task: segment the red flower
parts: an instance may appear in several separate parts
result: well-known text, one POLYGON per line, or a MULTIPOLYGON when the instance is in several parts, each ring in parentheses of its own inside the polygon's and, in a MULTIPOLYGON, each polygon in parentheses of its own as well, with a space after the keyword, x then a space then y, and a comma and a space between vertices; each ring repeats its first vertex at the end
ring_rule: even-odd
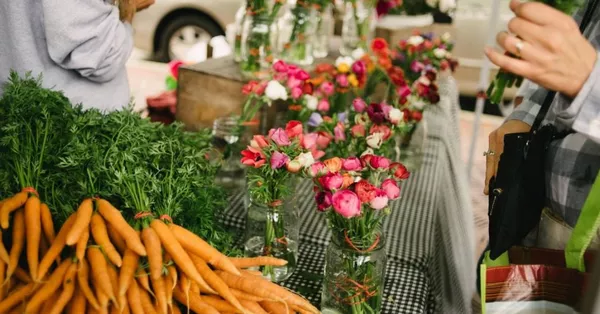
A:
POLYGON ((371 185, 368 181, 364 180, 360 180, 362 181, 357 182, 354 187, 359 199, 362 203, 368 203, 376 197, 377 189, 375 186, 371 185))
POLYGON ((249 166, 254 166, 252 167, 258 168, 262 167, 266 162, 266 157, 263 153, 263 152, 257 149, 252 147, 249 147, 241 152, 242 156, 243 156, 241 160, 242 164, 249 166))
POLYGON ((363 168, 369 166, 371 159, 375 156, 371 154, 367 154, 360 157, 361 163, 363 168))
POLYGON ((410 177, 410 173, 404 165, 400 163, 393 163, 390 167, 390 169, 393 173, 394 177, 395 177, 400 180, 404 180, 409 178, 410 177))
POLYGON ((387 169, 389 168, 391 163, 389 159, 385 157, 381 156, 372 156, 372 158, 370 160, 370 164, 372 168, 377 169, 387 169))
POLYGON ((251 81, 249 82, 243 86, 242 90, 243 94, 248 95, 254 92, 255 87, 259 84, 258 83, 257 81, 251 81))
POLYGON ((383 140, 386 140, 390 138, 391 136, 391 131, 389 127, 385 125, 372 125, 372 126, 369 131, 369 134, 380 133, 384 134, 383 135, 383 140))
POLYGON ((421 112, 417 111, 413 111, 410 116, 412 120, 416 121, 418 122, 422 120, 423 116, 423 114, 421 112))
POLYGON ((388 44, 386 40, 382 38, 376 38, 372 41, 371 48, 375 53, 385 53, 385 50, 386 52, 388 48, 388 44))
POLYGON ((302 87, 303 94, 308 95, 312 95, 314 90, 314 89, 313 85, 309 82, 305 82, 302 87))
POLYGON ((303 134, 303 127, 302 122, 294 120, 292 120, 287 123, 285 131, 288 137, 291 138, 295 138, 303 134))

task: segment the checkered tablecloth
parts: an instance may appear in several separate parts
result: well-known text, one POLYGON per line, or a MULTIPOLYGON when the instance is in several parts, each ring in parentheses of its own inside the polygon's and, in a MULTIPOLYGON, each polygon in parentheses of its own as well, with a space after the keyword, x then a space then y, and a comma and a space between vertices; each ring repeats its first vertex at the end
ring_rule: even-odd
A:
MULTIPOLYGON (((441 84, 442 100, 439 105, 426 112, 425 116, 428 126, 428 140, 425 146, 423 165, 402 187, 402 199, 393 203, 392 214, 385 219, 386 249, 389 259, 387 264, 383 313, 470 313, 469 305, 475 282, 475 271, 473 247, 473 220, 467 191, 466 178, 459 152, 458 133, 457 95, 453 81, 449 78, 441 84)), ((305 181, 297 188, 301 218, 298 270, 283 285, 300 293, 318 306, 320 302, 324 255, 330 236, 323 215, 317 212, 310 181, 305 181)), ((225 224, 242 231, 245 221, 244 194, 240 191, 232 196, 225 215, 225 224)))

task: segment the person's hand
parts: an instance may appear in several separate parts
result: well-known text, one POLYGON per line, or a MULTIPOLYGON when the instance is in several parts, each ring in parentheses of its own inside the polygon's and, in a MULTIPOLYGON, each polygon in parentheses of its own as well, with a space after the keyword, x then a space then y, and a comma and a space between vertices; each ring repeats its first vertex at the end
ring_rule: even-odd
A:
POLYGON ((549 6, 536 2, 521 3, 517 0, 512 0, 509 7, 517 15, 508 23, 508 28, 511 34, 504 32, 498 33, 497 40, 500 46, 520 59, 507 56, 487 47, 485 52, 490 61, 505 70, 524 77, 548 89, 560 92, 569 97, 573 98, 577 95, 593 69, 597 54, 595 49, 580 32, 578 26, 573 18, 549 6))
POLYGON ((491 178, 496 176, 499 160, 504 148, 504 136, 507 134, 529 132, 531 128, 530 125, 519 120, 508 120, 497 129, 489 134, 489 145, 486 158, 486 175, 484 192, 485 196, 489 194, 489 183, 491 178))
POLYGON ((138 12, 145 9, 149 7, 155 3, 155 0, 136 0, 136 8, 138 12))

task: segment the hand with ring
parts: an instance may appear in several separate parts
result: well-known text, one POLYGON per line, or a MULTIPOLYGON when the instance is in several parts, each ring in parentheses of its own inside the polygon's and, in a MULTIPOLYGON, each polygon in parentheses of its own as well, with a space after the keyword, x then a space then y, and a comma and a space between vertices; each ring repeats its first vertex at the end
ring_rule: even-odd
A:
POLYGON ((530 2, 522 3, 517 0, 511 0, 510 7, 516 16, 508 24, 509 32, 502 32, 497 35, 498 44, 517 58, 502 54, 488 47, 485 52, 490 61, 505 70, 524 77, 546 88, 560 92, 569 97, 573 98, 577 95, 593 69, 597 56, 596 50, 580 32, 577 24, 573 18, 547 5, 537 2, 530 2))

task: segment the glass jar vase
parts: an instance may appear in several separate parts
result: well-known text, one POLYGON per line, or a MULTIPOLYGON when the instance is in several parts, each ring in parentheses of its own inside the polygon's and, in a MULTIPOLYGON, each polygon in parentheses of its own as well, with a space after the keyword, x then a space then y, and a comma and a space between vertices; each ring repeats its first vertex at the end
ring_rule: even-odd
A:
POLYGON ((321 6, 316 6, 316 15, 315 30, 313 38, 313 56, 316 58, 323 58, 327 57, 329 53, 329 49, 330 41, 334 33, 334 20, 332 12, 332 8, 330 4, 326 4, 321 6))
POLYGON ((333 232, 330 243, 325 254, 325 264, 321 306, 322 314, 358 314, 381 313, 387 259, 383 234, 378 233, 363 243, 353 243, 343 234, 337 234, 333 232))
POLYGON ((269 15, 265 14, 260 14, 256 15, 246 15, 241 38, 242 42, 241 46, 242 56, 242 60, 240 64, 242 74, 247 77, 262 79, 268 75, 268 71, 274 59, 272 42, 274 43, 277 37, 277 26, 269 15))
POLYGON ((346 2, 342 28, 342 43, 340 49, 340 53, 345 56, 351 56, 354 51, 358 49, 361 49, 366 52, 367 51, 375 29, 375 15, 374 1, 366 0, 350 0, 346 2))
POLYGON ((410 172, 415 172, 422 166, 423 160, 423 155, 428 136, 427 122, 424 119, 413 125, 405 132, 400 132, 396 138, 396 144, 397 160, 404 164, 410 172))
POLYGON ((312 64, 314 60, 313 53, 313 39, 315 26, 316 12, 311 4, 309 0, 289 0, 285 8, 285 11, 282 16, 278 21, 279 43, 277 47, 280 54, 281 59, 287 62, 302 65, 308 65, 312 64))
POLYGON ((242 0, 240 6, 236 12, 235 16, 234 27, 235 34, 233 46, 234 46, 234 58, 235 62, 241 62, 242 58, 242 35, 248 9, 248 3, 246 0, 242 0))
POLYGON ((212 136, 213 147, 220 153, 221 161, 221 166, 216 177, 217 184, 231 188, 240 187, 244 187, 244 168, 240 161, 241 152, 249 142, 252 131, 245 127, 239 126, 239 116, 219 117, 213 123, 212 136))
POLYGON ((287 180, 284 187, 279 186, 275 189, 288 191, 287 195, 281 199, 275 199, 268 202, 260 200, 258 195, 253 193, 251 188, 252 182, 248 179, 248 192, 245 201, 247 212, 247 217, 244 238, 244 249, 245 255, 250 257, 265 256, 271 256, 288 261, 285 266, 264 266, 259 268, 265 278, 273 282, 280 282, 289 278, 296 269, 298 253, 299 231, 300 214, 297 205, 295 192, 296 180, 287 180))

